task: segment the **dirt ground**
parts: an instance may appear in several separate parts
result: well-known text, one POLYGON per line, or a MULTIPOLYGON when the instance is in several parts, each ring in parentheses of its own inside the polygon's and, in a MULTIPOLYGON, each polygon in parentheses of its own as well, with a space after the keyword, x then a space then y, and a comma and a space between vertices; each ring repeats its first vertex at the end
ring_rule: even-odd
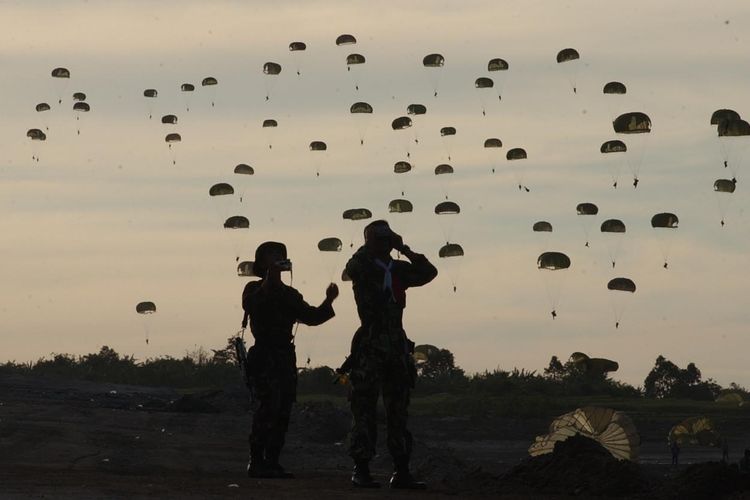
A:
MULTIPOLYGON (((527 498, 530 492, 508 487, 504 475, 520 464, 529 465, 526 451, 534 436, 545 432, 550 419, 516 419, 491 417, 440 417, 424 415, 411 418, 410 426, 416 441, 412 464, 416 475, 429 482, 428 492, 400 492, 387 489, 359 491, 349 485, 351 462, 346 453, 346 435, 351 421, 345 407, 327 402, 297 403, 281 462, 297 476, 292 480, 260 480, 246 478, 247 438, 251 420, 242 391, 218 391, 187 395, 168 389, 8 376, 0 378, 0 498, 296 498, 433 498, 446 497, 499 498, 527 498)), ((634 417, 643 439, 641 470, 654 484, 672 481, 687 469, 669 467, 669 451, 663 443, 671 416, 659 419, 652 416, 634 417)), ((392 469, 382 438, 379 453, 372 465, 374 475, 385 484, 392 469)), ((684 464, 718 460, 721 453, 715 450, 687 449, 681 458, 684 464)), ((731 460, 738 460, 742 442, 750 443, 746 422, 736 422, 731 460)), ((563 498, 563 492, 534 493, 534 498, 563 498)), ((677 498, 670 491, 659 496, 677 498)), ((703 474, 720 474, 701 469, 703 474)), ((730 498, 743 498, 740 492, 730 498)))

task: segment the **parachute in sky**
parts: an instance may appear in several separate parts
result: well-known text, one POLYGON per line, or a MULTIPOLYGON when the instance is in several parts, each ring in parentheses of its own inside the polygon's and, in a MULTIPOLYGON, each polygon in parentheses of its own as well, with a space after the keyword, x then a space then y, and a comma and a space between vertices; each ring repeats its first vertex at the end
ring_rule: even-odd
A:
POLYGON ((607 243, 610 260, 613 268, 616 266, 617 257, 621 249, 623 237, 626 232, 626 226, 620 219, 608 219, 603 222, 600 227, 600 231, 607 236, 607 243))
POLYGON ((357 53, 350 53, 346 59, 347 71, 353 81, 356 92, 359 91, 359 84, 362 77, 363 70, 366 59, 364 55, 357 53))
POLYGON ((342 218, 356 223, 352 225, 349 236, 350 242, 350 248, 353 247, 353 243, 354 235, 357 229, 361 227, 360 221, 368 220, 368 219, 372 218, 372 213, 369 209, 365 208, 353 208, 345 210, 342 214, 342 218))
POLYGON ((274 133, 278 125, 278 121, 275 119, 264 119, 262 123, 262 128, 265 133, 269 149, 273 149, 273 143, 274 133))
POLYGON ((238 216, 232 216, 226 219, 224 223, 224 229, 249 229, 249 221, 246 217, 237 215, 238 216))
POLYGON ((553 231, 553 227, 549 222, 545 221, 539 221, 535 223, 534 223, 532 227, 533 231, 536 232, 551 232, 553 231))
POLYGON ((209 98, 211 103, 211 107, 215 107, 215 101, 216 87, 218 84, 218 80, 214 77, 206 77, 202 79, 201 85, 208 90, 209 98))
POLYGON ((426 115, 427 109, 425 105, 413 103, 407 106, 407 115, 413 117, 412 122, 413 137, 415 144, 419 144, 420 137, 420 133, 418 128, 418 124, 422 119, 417 119, 418 116, 426 115))
POLYGON ((608 408, 592 407, 579 408, 556 418, 550 425, 548 434, 536 437, 529 449, 530 456, 536 456, 553 452, 555 444, 578 434, 596 441, 600 444, 618 460, 638 461, 640 438, 633 422, 625 413, 608 408))
POLYGON ((501 155, 499 151, 503 146, 502 141, 498 138, 488 138, 484 141, 483 146, 485 151, 488 155, 492 173, 495 173, 496 169, 499 164, 499 159, 501 155))
POLYGON ((275 85, 282 70, 281 65, 275 62, 266 62, 263 66, 263 72, 265 76, 263 79, 266 94, 265 98, 266 102, 270 100, 270 94, 275 85))
POLYGON ((42 121, 45 130, 49 131, 49 125, 45 115, 49 115, 46 113, 52 109, 49 104, 45 102, 41 102, 36 105, 35 109, 37 113, 42 113, 43 118, 42 121))
POLYGON ((623 83, 616 81, 612 81, 605 84, 603 88, 603 93, 606 94, 622 95, 627 93, 626 87, 623 83))
POLYGON ((579 370, 589 376, 596 378, 603 377, 608 373, 614 372, 619 369, 619 364, 615 361, 603 358, 591 358, 583 352, 573 352, 568 360, 579 370))
POLYGON ((410 145, 411 141, 404 131, 405 130, 411 127, 413 123, 411 118, 408 116, 402 116, 393 120, 391 123, 392 130, 399 132, 401 147, 405 154, 408 159, 411 155, 410 153, 411 149, 410 145))
POLYGON ((455 127, 443 127, 440 129, 440 133, 447 156, 448 161, 451 161, 451 156, 455 142, 455 138, 457 131, 455 127))
MULTIPOLYGON (((255 172, 253 167, 249 165, 243 163, 235 166, 233 172, 236 174, 244 176, 252 176, 255 172)), ((239 194, 239 202, 243 203, 244 199, 244 195, 246 190, 245 185, 246 183, 242 182, 242 187, 239 194)))
POLYGON ((475 80, 474 86, 477 90, 481 104, 482 108, 482 112, 483 116, 486 116, 486 112, 489 100, 488 95, 494 95, 494 82, 491 78, 487 77, 480 77, 475 80))
POLYGON ((637 187, 639 180, 639 172, 642 164, 645 151, 647 138, 650 134, 652 126, 651 119, 645 113, 639 112, 629 112, 619 115, 613 122, 613 128, 616 133, 621 134, 626 134, 635 136, 631 140, 626 152, 626 159, 633 176, 633 187, 637 187))
POLYGON ((238 276, 243 277, 253 277, 254 275, 253 267, 254 263, 253 261, 243 261, 238 264, 237 271, 238 276))
POLYGON ((68 84, 70 77, 70 72, 67 68, 59 67, 52 70, 51 74, 55 88, 55 91, 58 97, 58 104, 62 104, 62 97, 68 84))
POLYGON ((181 143, 181 135, 178 133, 170 133, 165 136, 165 142, 167 143, 168 147, 172 160, 172 164, 176 166, 176 144, 181 143))
POLYGON ((580 219, 586 238, 585 246, 589 248, 589 235, 594 216, 598 214, 598 207, 592 203, 586 202, 584 203, 579 203, 576 207, 576 214, 584 217, 580 219))
POLYGON ((451 280, 454 292, 457 292, 457 286, 458 276, 461 259, 464 255, 464 251, 461 245, 454 243, 447 243, 439 249, 439 258, 441 259, 441 263, 446 269, 447 274, 451 280))
POLYGON ((651 220, 651 225, 658 234, 660 238, 660 242, 664 259, 663 268, 668 269, 668 256, 674 235, 675 231, 678 228, 679 222, 678 218, 674 213, 656 213, 651 220))
POLYGON ((487 72, 493 72, 494 84, 497 94, 498 100, 502 100, 502 96, 506 75, 509 68, 509 64, 506 60, 499 58, 494 58, 489 60, 487 67, 487 72))
POLYGON ((615 327, 618 328, 629 298, 628 296, 634 294, 636 290, 636 285, 630 278, 618 277, 609 281, 607 285, 608 290, 616 292, 616 296, 612 297, 612 305, 615 317, 615 327))
POLYGON ((183 95, 186 107, 186 111, 190 112, 190 108, 193 92, 194 94, 195 87, 192 83, 183 83, 180 88, 183 95))
POLYGON ((149 115, 149 119, 152 119, 153 113, 153 108, 154 106, 153 101, 158 95, 158 90, 151 88, 143 90, 143 95, 146 100, 149 115))
POLYGON ((523 165, 517 163, 517 160, 527 160, 527 153, 525 149, 521 148, 512 148, 506 152, 506 158, 510 163, 511 170, 515 179, 519 191, 531 192, 527 185, 526 187, 524 180, 525 176, 523 165))
POLYGON ((31 141, 32 157, 32 161, 39 162, 39 152, 38 154, 39 147, 38 145, 43 142, 46 141, 47 137, 45 133, 42 130, 34 128, 27 131, 26 135, 31 141))
POLYGON ((363 102, 356 102, 350 106, 350 113, 355 121, 360 141, 360 145, 364 145, 364 137, 369 126, 374 108, 369 103, 363 102))
POLYGON ((297 76, 301 76, 301 70, 302 54, 306 53, 307 47, 306 43, 298 41, 296 42, 291 42, 289 45, 289 49, 291 53, 294 60, 295 68, 297 76))
POLYGON ((437 98, 440 78, 445 61, 444 57, 438 53, 433 53, 424 56, 422 63, 429 75, 430 82, 433 89, 433 96, 437 98))
POLYGON ((732 197, 730 195, 734 193, 736 189, 736 180, 724 179, 718 179, 714 182, 713 189, 716 195, 721 216, 721 226, 724 227, 726 214, 730 201, 732 197))
POLYGON ((327 150, 328 148, 326 143, 322 141, 312 141, 309 145, 309 149, 313 157, 313 162, 316 172, 316 177, 320 177, 320 171, 322 167, 327 156, 327 150))
POLYGON ((234 251, 235 257, 235 262, 240 262, 240 252, 246 248, 245 240, 247 239, 248 230, 250 226, 250 222, 247 217, 240 215, 229 216, 224 222, 222 227, 226 230, 229 230, 233 232, 230 236, 234 251))
MULTIPOLYGON (((412 167, 411 163, 404 161, 399 161, 394 164, 393 170, 395 174, 405 174, 411 171, 412 167)), ((398 175, 398 179, 402 197, 405 193, 406 177, 402 175, 398 175)))
POLYGON ((461 210, 460 206, 456 203, 452 201, 444 201, 437 204, 434 209, 434 213, 438 216, 438 221, 444 236, 446 243, 450 243, 452 239, 457 220, 456 216, 460 214, 461 210))
POLYGON ((342 240, 336 237, 328 237, 322 239, 318 242, 317 247, 320 253, 321 268, 326 271, 326 277, 331 283, 337 274, 337 269, 339 265, 343 245, 342 240))
POLYGON ((750 140, 750 124, 746 121, 740 118, 734 119, 729 118, 719 121, 717 128, 717 133, 725 168, 728 167, 732 174, 733 180, 737 179, 738 173, 750 140))
POLYGON ((143 317, 142 325, 144 330, 145 340, 146 344, 149 344, 150 331, 152 322, 149 315, 156 313, 156 307, 154 303, 150 301, 145 301, 143 302, 139 302, 136 306, 136 312, 143 317))
POLYGON ((176 125, 178 122, 178 118, 176 115, 168 114, 170 115, 166 115, 162 116, 161 121, 162 124, 171 124, 176 125))
POLYGON ((727 120, 737 120, 741 119, 740 114, 735 111, 731 109, 718 109, 712 113, 710 120, 710 125, 717 125, 721 122, 727 120))
POLYGON ((627 146, 623 141, 617 140, 604 141, 600 147, 600 152, 606 156, 606 159, 615 190, 617 187, 619 176, 621 166, 624 160, 619 153, 627 153, 627 146))
POLYGON ((552 307, 551 315, 553 319, 557 316, 556 311, 566 272, 559 272, 568 269, 571 265, 570 258, 564 253, 553 251, 546 251, 539 255, 537 262, 538 269, 542 271, 548 298, 552 307))
POLYGON ((395 199, 389 202, 388 209, 390 213, 409 213, 413 212, 413 204, 409 200, 403 199, 395 199))
POLYGON ((74 102, 85 101, 87 97, 85 93, 81 92, 74 92, 72 96, 74 102))
POLYGON ((209 196, 223 196, 230 195, 234 194, 234 188, 230 184, 226 183, 217 183, 212 186, 209 190, 209 196))
POLYGON ((356 44, 357 42, 356 38, 353 35, 349 34, 342 34, 337 37, 335 42, 337 46, 350 45, 356 44))
POLYGON ((577 77, 580 61, 580 54, 575 48, 566 48, 558 51, 556 58, 558 64, 563 68, 572 88, 574 94, 577 94, 577 77))

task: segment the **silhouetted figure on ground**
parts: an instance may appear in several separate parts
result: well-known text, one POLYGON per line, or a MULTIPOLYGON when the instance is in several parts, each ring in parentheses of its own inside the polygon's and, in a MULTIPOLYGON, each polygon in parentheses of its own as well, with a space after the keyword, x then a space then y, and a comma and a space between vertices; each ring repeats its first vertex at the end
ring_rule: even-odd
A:
POLYGON ((361 323, 352 340, 350 356, 340 370, 349 372, 352 386, 351 407, 353 418, 349 453, 355 464, 351 483, 358 487, 378 487, 379 483, 370 476, 369 463, 376 453, 377 403, 381 392, 387 417, 387 445, 394 462, 394 472, 389 483, 391 488, 424 489, 426 484, 414 480, 408 467, 412 450, 412 437, 407 428, 407 412, 410 396, 416 377, 416 368, 413 357, 414 343, 408 339, 402 325, 407 289, 427 284, 437 276, 437 270, 424 255, 413 252, 403 241, 402 237, 392 231, 386 221, 380 220, 369 224, 364 230, 365 244, 357 250, 346 266, 346 272, 351 277, 356 304, 361 323), (395 249, 410 261, 393 260, 390 254, 395 249))
POLYGON ((722 460, 724 463, 728 463, 729 457, 729 446, 728 441, 724 436, 721 441, 722 456, 722 460))
POLYGON ((256 249, 253 273, 263 279, 249 282, 245 287, 242 296, 242 305, 245 312, 244 327, 248 318, 252 334, 255 340, 254 346, 249 349, 247 357, 248 379, 252 381, 251 388, 259 405, 254 413, 250 438, 250 460, 247 471, 250 477, 276 478, 294 477, 279 464, 279 457, 284 444, 292 405, 296 398, 297 374, 293 329, 296 322, 314 326, 322 324, 334 316, 332 304, 338 295, 338 287, 331 283, 326 290, 326 298, 317 308, 307 304, 297 290, 281 281, 281 271, 291 270, 291 262, 287 260, 286 246, 276 242, 265 242, 256 249))
POLYGON ((745 449, 743 458, 740 459, 739 464, 739 468, 740 472, 746 474, 750 474, 750 449, 745 449))
POLYGON ((680 446, 677 440, 672 440, 670 444, 670 448, 672 460, 671 463, 673 465, 679 465, 679 460, 680 446))

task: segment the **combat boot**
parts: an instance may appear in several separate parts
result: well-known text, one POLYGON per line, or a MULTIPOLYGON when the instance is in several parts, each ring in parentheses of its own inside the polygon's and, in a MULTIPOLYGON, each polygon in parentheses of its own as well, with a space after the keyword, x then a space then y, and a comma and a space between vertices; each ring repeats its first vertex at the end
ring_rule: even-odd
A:
POLYGON ((411 474, 409 469, 408 460, 398 460, 395 464, 395 470, 390 480, 389 487, 393 489, 407 489, 422 490, 426 489, 426 485, 424 482, 416 481, 411 474))
POLYGON ((265 466, 270 475, 268 477, 283 479, 289 479, 294 478, 294 474, 285 470, 279 463, 280 450, 270 449, 266 449, 265 458, 265 466))
POLYGON ((270 469, 267 466, 263 457, 264 451, 262 446, 250 444, 250 461, 247 467, 247 476, 253 478, 267 478, 272 477, 270 469))
POLYGON ((369 466, 369 462, 365 461, 356 461, 351 480, 353 486, 360 488, 380 488, 380 483, 374 480, 370 474, 369 466))

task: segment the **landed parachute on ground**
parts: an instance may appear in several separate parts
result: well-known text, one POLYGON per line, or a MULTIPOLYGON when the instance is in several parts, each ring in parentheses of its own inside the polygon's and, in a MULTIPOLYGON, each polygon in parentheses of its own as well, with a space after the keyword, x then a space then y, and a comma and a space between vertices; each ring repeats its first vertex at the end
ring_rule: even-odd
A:
POLYGON ((689 444, 701 446, 718 447, 721 442, 721 437, 711 419, 701 416, 694 416, 686 419, 671 428, 668 434, 668 443, 676 442, 681 445, 689 444))
POLYGON ((737 391, 728 391, 720 394, 716 397, 715 402, 723 404, 730 404, 739 406, 743 406, 745 402, 743 394, 737 391))
POLYGON ((620 460, 638 461, 640 438, 633 422, 625 413, 608 408, 590 407, 584 407, 565 414, 555 419, 550 425, 548 434, 536 437, 535 442, 529 447, 529 455, 536 456, 553 452, 556 443, 578 434, 596 441, 600 444, 616 458, 620 460))

